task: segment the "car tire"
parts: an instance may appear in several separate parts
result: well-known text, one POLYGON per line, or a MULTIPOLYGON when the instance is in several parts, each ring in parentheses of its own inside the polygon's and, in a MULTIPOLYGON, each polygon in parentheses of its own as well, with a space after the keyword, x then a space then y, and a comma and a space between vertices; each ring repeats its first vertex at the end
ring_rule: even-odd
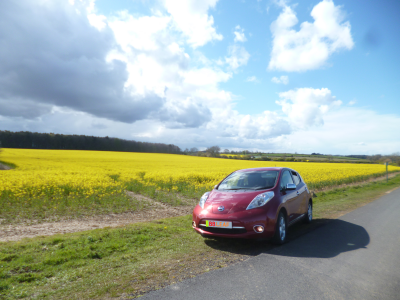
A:
POLYGON ((287 234, 287 226, 285 214, 281 211, 280 210, 277 220, 275 233, 273 239, 274 240, 272 240, 274 244, 281 245, 285 243, 286 242, 287 234))
POLYGON ((312 215, 313 209, 311 201, 309 201, 308 206, 307 212, 305 217, 304 219, 304 223, 308 224, 312 222, 312 215))

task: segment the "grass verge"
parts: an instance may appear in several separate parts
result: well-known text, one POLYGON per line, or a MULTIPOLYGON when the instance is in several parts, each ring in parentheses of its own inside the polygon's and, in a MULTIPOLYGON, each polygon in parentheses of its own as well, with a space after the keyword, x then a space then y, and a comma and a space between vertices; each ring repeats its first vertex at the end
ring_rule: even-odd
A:
MULTIPOLYGON (((107 228, 78 233, 28 239, 17 242, 0 243, 0 298, 9 299, 25 298, 90 299, 114 297, 119 296, 123 298, 133 297, 178 281, 243 260, 251 256, 268 251, 273 247, 271 244, 239 240, 225 240, 219 241, 204 239, 190 228, 191 215, 138 224, 113 229, 107 228)), ((387 191, 400 186, 400 176, 398 175, 387 182, 376 182, 318 193, 314 201, 315 226, 296 225, 289 232, 289 238, 292 239, 329 220, 365 204, 375 199, 387 191)))
POLYGON ((43 221, 56 221, 65 218, 78 218, 84 216, 92 216, 111 213, 131 212, 141 210, 145 208, 147 204, 128 196, 124 193, 114 193, 116 194, 107 195, 101 198, 94 195, 87 197, 76 197, 66 196, 62 198, 44 197, 30 197, 20 198, 17 200, 4 197, 0 199, 1 210, 0 211, 0 225, 20 223, 39 223, 43 221))
POLYGON ((400 174, 398 174, 394 177, 390 178, 387 183, 386 180, 375 181, 353 186, 334 189, 317 193, 317 197, 313 198, 315 207, 314 214, 314 218, 336 218, 344 214, 368 203, 376 199, 387 191, 400 186, 400 174))

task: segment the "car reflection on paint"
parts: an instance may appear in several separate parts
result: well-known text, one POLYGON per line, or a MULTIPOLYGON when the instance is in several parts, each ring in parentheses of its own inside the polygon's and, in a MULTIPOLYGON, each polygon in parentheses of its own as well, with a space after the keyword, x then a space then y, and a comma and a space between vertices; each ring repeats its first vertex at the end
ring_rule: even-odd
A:
POLYGON ((234 171, 223 180, 210 192, 205 193, 201 198, 199 204, 194 208, 192 227, 200 234, 205 237, 247 238, 271 238, 273 242, 280 244, 285 243, 287 236, 287 227, 301 220, 309 224, 312 220, 312 212, 313 204, 311 195, 306 184, 298 172, 288 168, 255 168, 234 171))

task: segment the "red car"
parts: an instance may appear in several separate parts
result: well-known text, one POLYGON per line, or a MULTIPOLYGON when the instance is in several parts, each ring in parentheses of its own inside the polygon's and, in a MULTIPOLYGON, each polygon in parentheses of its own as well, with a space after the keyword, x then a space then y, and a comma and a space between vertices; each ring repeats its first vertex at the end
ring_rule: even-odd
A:
POLYGON ((288 227, 298 221, 303 220, 307 223, 312 222, 312 197, 305 183, 298 172, 288 168, 274 168, 258 168, 238 170, 230 174, 209 192, 205 193, 201 198, 199 204, 194 208, 192 227, 200 234, 205 237, 248 238, 272 238, 273 242, 281 244, 286 241, 288 227))

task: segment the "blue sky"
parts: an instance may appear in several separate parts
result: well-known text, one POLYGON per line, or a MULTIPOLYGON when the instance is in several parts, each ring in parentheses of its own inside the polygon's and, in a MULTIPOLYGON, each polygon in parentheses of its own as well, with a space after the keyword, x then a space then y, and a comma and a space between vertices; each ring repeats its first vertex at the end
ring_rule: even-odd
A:
MULTIPOLYGON (((289 88, 308 87, 328 87, 335 91, 335 95, 344 102, 356 101, 357 105, 361 105, 382 113, 400 112, 400 101, 395 101, 400 92, 400 78, 398 70, 400 59, 398 52, 400 37, 396 32, 400 27, 400 20, 397 15, 400 11, 400 3, 395 1, 342 1, 334 1, 335 5, 341 6, 346 19, 350 22, 352 35, 355 45, 351 51, 342 51, 331 56, 323 68, 310 72, 283 72, 267 70, 272 41, 272 35, 269 27, 281 12, 281 8, 273 1, 239 0, 231 1, 218 1, 216 6, 209 11, 214 18, 215 27, 224 37, 223 41, 213 42, 205 45, 200 49, 208 58, 217 59, 223 57, 234 36, 234 29, 238 24, 243 28, 247 39, 246 50, 252 55, 247 64, 237 75, 221 86, 241 97, 237 107, 241 112, 253 114, 259 112, 266 100, 273 106, 277 94, 289 88), (279 86, 271 82, 271 77, 290 76, 290 83, 285 86, 279 86), (259 84, 250 83, 242 84, 251 76, 257 76, 259 84), (382 101, 388 104, 382 106, 382 101)), ((116 1, 98 0, 96 6, 101 14, 112 15, 121 10, 128 10, 131 14, 150 15, 150 10, 155 1, 138 1, 126 0, 116 1)), ((294 29, 299 30, 301 23, 305 21, 313 22, 310 12, 319 1, 288 1, 288 5, 293 5, 299 21, 294 29)), ((186 50, 190 52, 190 46, 186 50)))
POLYGON ((400 100, 399 49, 400 1, 330 1, 188 0, 184 2, 169 0, 108 0, 43 1, 24 0, 16 4, 0 4, 0 17, 4 20, 0 28, 0 40, 8 51, 0 52, 0 58, 8 63, 0 67, 0 130, 22 130, 117 137, 142 141, 173 143, 183 148, 218 145, 222 148, 283 152, 342 154, 388 154, 400 151, 400 100))

